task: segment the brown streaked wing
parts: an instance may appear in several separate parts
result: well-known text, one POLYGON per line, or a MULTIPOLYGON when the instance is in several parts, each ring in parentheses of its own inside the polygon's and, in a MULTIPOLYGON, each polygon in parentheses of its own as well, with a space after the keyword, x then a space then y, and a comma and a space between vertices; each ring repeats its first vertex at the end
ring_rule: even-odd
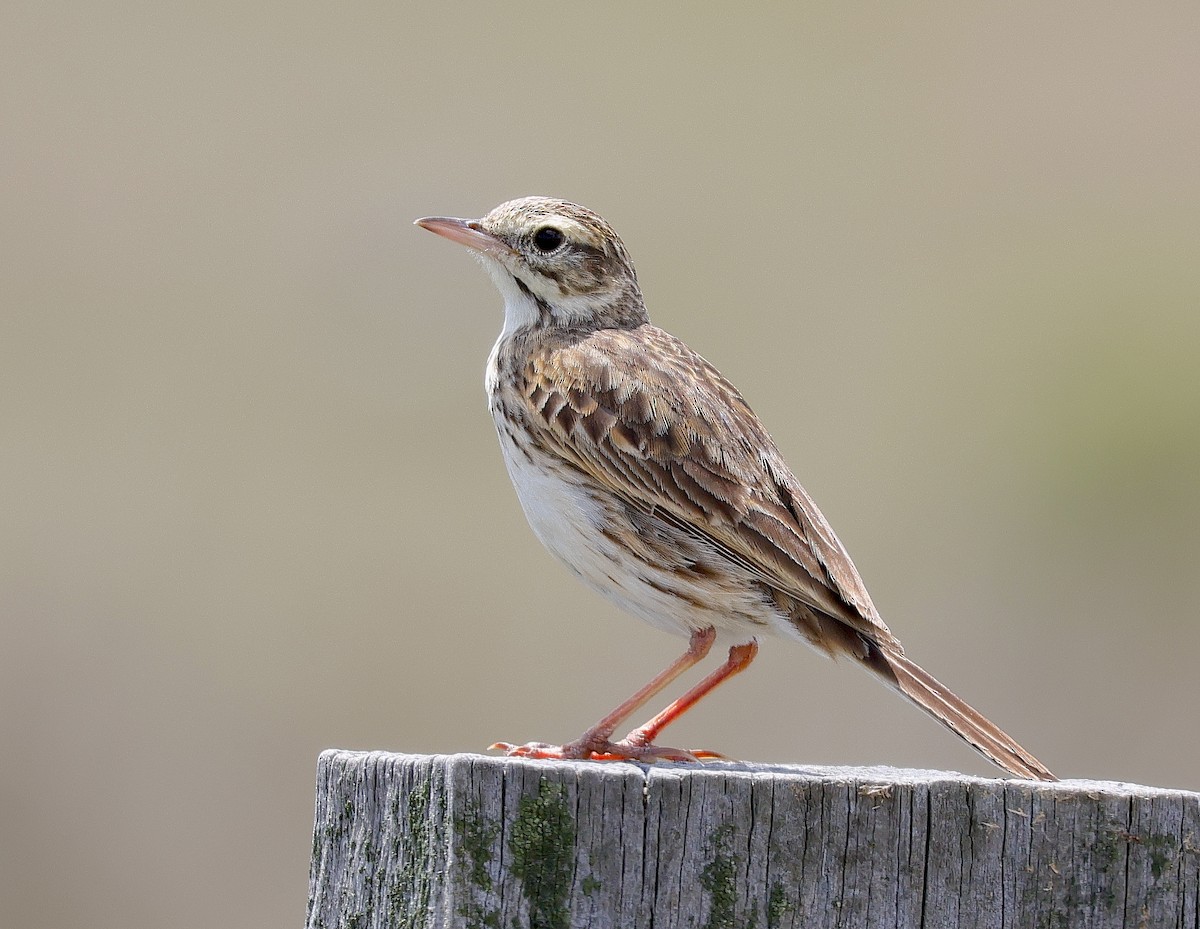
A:
POLYGON ((546 332, 530 349, 523 371, 527 408, 535 424, 543 427, 545 444, 629 502, 711 542, 722 553, 769 584, 883 644, 900 647, 880 619, 849 556, 818 509, 791 472, 768 433, 733 386, 704 359, 666 332, 648 324, 632 329, 608 329, 586 333, 546 332))

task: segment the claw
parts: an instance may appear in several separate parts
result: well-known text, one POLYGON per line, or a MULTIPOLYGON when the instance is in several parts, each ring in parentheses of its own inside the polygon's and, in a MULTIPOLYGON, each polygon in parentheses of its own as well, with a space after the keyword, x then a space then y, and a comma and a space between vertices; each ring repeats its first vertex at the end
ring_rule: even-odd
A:
POLYGON ((698 761, 726 761, 735 762, 738 760, 730 756, 721 753, 709 750, 693 750, 692 754, 695 756, 698 761))
POLYGON ((568 746, 558 746, 547 743, 533 742, 520 745, 504 742, 497 742, 489 746, 489 750, 503 751, 507 756, 546 759, 560 759, 574 757, 566 753, 568 746))
POLYGON ((540 742, 532 742, 519 745, 505 742, 496 742, 489 746, 489 750, 499 751, 510 757, 539 759, 584 760, 607 762, 618 761, 648 763, 663 761, 681 763, 699 763, 706 760, 729 760, 727 756, 707 750, 691 751, 672 747, 636 743, 623 740, 618 742, 600 741, 556 745, 540 742))

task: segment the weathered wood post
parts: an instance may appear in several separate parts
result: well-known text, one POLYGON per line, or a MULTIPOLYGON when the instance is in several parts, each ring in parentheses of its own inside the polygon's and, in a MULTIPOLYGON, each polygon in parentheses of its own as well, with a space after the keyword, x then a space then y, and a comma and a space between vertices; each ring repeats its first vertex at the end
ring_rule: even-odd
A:
POLYGON ((319 760, 308 929, 382 929, 426 927, 642 929, 763 929, 845 927, 912 929, 1109 929, 1196 929, 1200 922, 1200 794, 1103 782, 1076 781, 1048 784, 879 768, 816 768, 725 763, 694 766, 545 762, 466 755, 424 756, 328 751, 319 760))

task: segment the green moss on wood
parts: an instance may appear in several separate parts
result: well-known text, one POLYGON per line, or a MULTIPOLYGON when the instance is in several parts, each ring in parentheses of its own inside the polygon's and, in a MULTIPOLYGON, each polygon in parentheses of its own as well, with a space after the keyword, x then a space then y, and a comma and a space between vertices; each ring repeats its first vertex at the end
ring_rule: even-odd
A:
POLYGON ((454 826, 457 840, 467 860, 469 881, 478 889, 484 892, 490 892, 493 888, 493 881, 488 869, 493 859, 494 843, 499 830, 496 825, 487 823, 483 820, 478 805, 472 803, 466 807, 463 814, 455 818, 454 826))
POLYGON ((542 780, 536 797, 526 797, 521 800, 508 842, 513 861, 511 871, 521 882, 522 892, 529 904, 530 929, 569 929, 568 901, 575 854, 575 822, 568 805, 565 787, 542 780))
POLYGON ((736 896, 735 878, 737 871, 736 863, 729 851, 729 841, 732 834, 732 826, 727 824, 719 827, 709 837, 708 848, 710 855, 700 874, 700 884, 710 895, 710 904, 708 917, 703 929, 736 929, 734 919, 736 896))
MULTIPOLYGON (((388 894, 389 923, 401 929, 420 929, 428 924, 429 910, 432 891, 432 874, 431 861, 434 842, 432 833, 436 819, 432 808, 433 782, 432 778, 415 782, 406 797, 405 808, 406 827, 400 838, 396 882, 388 894)), ((444 809, 444 797, 440 797, 439 809, 444 809)))
POLYGON ((466 805, 462 814, 454 819, 454 826, 456 839, 465 859, 465 873, 474 892, 466 895, 466 899, 459 909, 458 915, 463 918, 466 929, 500 929, 500 911, 488 911, 476 898, 489 899, 495 885, 489 870, 495 856, 495 844, 499 829, 498 825, 485 821, 477 804, 471 803, 466 805))
POLYGON ((767 929, 776 929, 783 924, 783 920, 787 913, 793 909, 793 905, 789 900, 782 882, 777 881, 772 883, 769 893, 767 908, 767 929))
POLYGON ((1178 866, 1179 856, 1179 841, 1177 837, 1169 834, 1147 835, 1142 843, 1150 857, 1151 873, 1156 882, 1166 876, 1173 876, 1178 866))

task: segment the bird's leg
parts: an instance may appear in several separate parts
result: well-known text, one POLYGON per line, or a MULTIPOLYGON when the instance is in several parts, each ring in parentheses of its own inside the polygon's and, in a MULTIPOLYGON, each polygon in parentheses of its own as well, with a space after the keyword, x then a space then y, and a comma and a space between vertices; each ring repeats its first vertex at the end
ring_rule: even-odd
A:
POLYGON ((709 627, 692 633, 687 650, 678 658, 649 682, 590 728, 577 742, 583 742, 590 736, 607 741, 622 722, 656 696, 682 674, 705 658, 711 649, 716 637, 715 628, 709 627))
MULTIPOLYGON (((690 690, 673 702, 645 724, 629 733, 625 738, 614 744, 614 748, 619 751, 626 748, 639 749, 654 749, 653 743, 661 731, 676 720, 723 682, 747 668, 758 653, 757 641, 753 639, 747 643, 731 647, 726 662, 690 690)), ((694 751, 689 753, 698 759, 726 757, 710 751, 694 751)))
POLYGON ((696 760, 690 753, 667 749, 672 754, 659 756, 647 751, 652 746, 618 745, 610 741, 613 733, 622 722, 656 696, 682 674, 707 656, 716 638, 715 628, 709 627, 692 633, 687 650, 670 665, 572 742, 559 746, 542 743, 529 743, 522 745, 500 742, 493 744, 489 749, 502 751, 511 756, 538 758, 553 758, 609 760, 651 760, 657 757, 669 757, 679 760, 696 760))

